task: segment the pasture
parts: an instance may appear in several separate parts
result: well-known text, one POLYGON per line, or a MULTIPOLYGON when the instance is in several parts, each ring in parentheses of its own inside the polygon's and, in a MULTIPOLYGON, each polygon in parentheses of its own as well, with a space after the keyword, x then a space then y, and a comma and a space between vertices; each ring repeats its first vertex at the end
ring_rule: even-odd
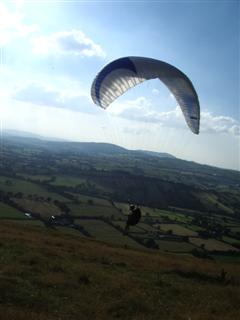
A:
POLYGON ((230 208, 222 203, 217 196, 212 193, 208 192, 198 192, 196 195, 196 196, 200 201, 202 204, 206 205, 209 209, 210 210, 216 210, 216 207, 220 209, 224 212, 228 214, 233 214, 234 212, 235 211, 231 208, 230 208))
POLYGON ((240 251, 236 248, 235 248, 229 244, 227 244, 221 241, 214 239, 193 238, 189 238, 190 243, 191 243, 199 247, 205 246, 204 247, 205 249, 209 251, 240 251))
POLYGON ((22 212, 4 203, 0 202, 0 219, 4 218, 20 219, 24 219, 26 218, 22 212))
POLYGON ((41 215, 41 217, 50 217, 53 215, 58 215, 62 213, 58 207, 53 203, 41 200, 35 201, 37 200, 23 199, 14 199, 13 197, 14 202, 15 202, 23 207, 26 212, 35 213, 37 213, 41 215))
POLYGON ((222 240, 230 244, 239 244, 240 246, 240 239, 233 238, 231 237, 225 236, 221 239, 224 239, 222 240))
POLYGON ((198 234, 198 233, 183 226, 178 224, 160 224, 160 230, 167 232, 172 231, 173 234, 181 236, 197 236, 198 234))
POLYGON ((21 178, 32 180, 33 182, 36 181, 36 182, 38 181, 42 182, 49 181, 50 178, 52 178, 46 175, 39 175, 35 174, 37 175, 26 174, 20 173, 22 174, 17 175, 21 178))
POLYGON ((87 183, 87 180, 83 178, 76 177, 67 175, 59 175, 55 177, 54 181, 51 182, 51 185, 59 186, 74 187, 78 185, 84 184, 87 183))
POLYGON ((155 240, 159 247, 159 250, 168 252, 172 252, 187 253, 193 250, 195 247, 193 244, 181 241, 163 240, 155 240))
POLYGON ((49 191, 35 183, 19 179, 6 177, 7 176, 0 176, 0 189, 1 189, 6 192, 10 192, 14 194, 20 193, 24 195, 34 195, 40 197, 50 197, 53 199, 61 201, 66 201, 66 199, 60 195, 49 191))
POLYGON ((145 248, 139 244, 125 235, 124 235, 113 227, 104 222, 100 220, 91 220, 79 219, 75 219, 75 223, 79 225, 84 227, 90 234, 92 236, 97 240, 110 244, 116 245, 119 246, 127 246, 135 248, 143 248, 141 249, 145 248))
POLYGON ((81 203, 79 204, 73 203, 69 204, 68 203, 68 207, 70 208, 71 215, 76 216, 87 216, 91 217, 98 216, 107 217, 109 218, 113 216, 114 217, 118 218, 120 215, 119 211, 115 208, 114 207, 106 206, 101 205, 101 206, 93 204, 81 203))
POLYGON ((82 194, 74 194, 72 193, 80 203, 87 204, 91 203, 92 204, 102 206, 107 206, 112 207, 112 204, 109 202, 110 201, 105 199, 92 196, 90 196, 82 194))

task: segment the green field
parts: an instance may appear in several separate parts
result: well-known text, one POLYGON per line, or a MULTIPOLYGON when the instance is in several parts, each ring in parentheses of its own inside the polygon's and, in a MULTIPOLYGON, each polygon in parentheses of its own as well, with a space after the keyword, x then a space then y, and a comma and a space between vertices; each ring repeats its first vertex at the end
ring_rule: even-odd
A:
POLYGON ((159 215, 159 211, 158 209, 144 206, 141 206, 141 209, 143 216, 147 216, 146 215, 151 217, 155 217, 159 215))
POLYGON ((155 228, 152 226, 148 224, 141 222, 140 221, 137 225, 137 227, 141 230, 143 230, 147 232, 156 232, 156 228, 155 228))
POLYGON ((52 185, 61 186, 67 186, 74 187, 83 183, 87 183, 87 180, 82 178, 64 175, 58 175, 53 182, 51 182, 52 185))
MULTIPOLYGON (((192 221, 192 217, 190 217, 182 213, 174 212, 169 210, 165 210, 161 209, 148 207, 144 206, 140 206, 140 208, 142 212, 142 216, 145 217, 149 217, 154 221, 158 220, 159 221, 163 221, 166 219, 173 222, 175 221, 178 222, 189 223, 192 221)), ((125 203, 117 202, 115 202, 116 207, 120 209, 121 210, 123 214, 128 215, 129 213, 129 204, 125 203)))
POLYGON ((91 216, 89 217, 96 216, 100 216, 109 217, 113 216, 115 217, 119 217, 120 215, 119 211, 115 208, 114 207, 106 206, 90 205, 86 203, 80 204, 77 204, 73 203, 68 205, 69 209, 70 208, 72 216, 91 216))
POLYGON ((180 252, 189 252, 194 249, 194 247, 191 243, 174 241, 162 240, 155 240, 155 241, 158 245, 159 246, 159 250, 163 251, 180 252))
POLYGON ((103 206, 107 206, 112 207, 112 205, 108 200, 91 196, 89 196, 81 194, 71 194, 73 195, 77 198, 76 199, 82 203, 87 204, 90 202, 95 205, 103 206))
POLYGON ((124 246, 126 245, 130 247, 137 248, 145 248, 127 236, 124 235, 113 227, 100 220, 89 220, 77 219, 76 218, 75 223, 80 225, 84 227, 95 239, 101 241, 119 246, 124 246))
POLYGON ((209 209, 210 210, 216 210, 216 207, 220 209, 228 214, 232 214, 234 213, 233 209, 230 208, 220 202, 217 196, 211 193, 202 192, 198 192, 196 195, 200 202, 207 206, 209 209))
POLYGON ((85 190, 97 190, 101 192, 107 192, 111 191, 111 190, 97 183, 91 179, 77 177, 73 176, 65 175, 58 175, 54 178, 56 178, 52 183, 51 181, 51 185, 55 186, 74 187, 79 187, 85 190))
POLYGON ((12 207, 11 207, 4 203, 0 202, 0 218, 9 218, 24 219, 26 218, 23 213, 12 207))
POLYGON ((187 228, 196 232, 202 231, 205 229, 201 227, 200 226, 188 224, 187 227, 187 228))
POLYGON ((23 207, 26 212, 29 212, 38 213, 43 217, 49 217, 53 215, 58 215, 62 213, 59 208, 52 203, 50 203, 46 201, 37 201, 26 199, 14 199, 14 203, 15 202, 23 207))
POLYGON ((169 219, 170 221, 175 222, 190 223, 192 220, 192 218, 186 214, 181 213, 169 210, 155 209, 155 216, 158 215, 163 220, 169 219))
POLYGON ((129 204, 125 203, 118 202, 114 202, 115 206, 119 209, 121 210, 121 211, 124 215, 128 215, 129 213, 129 204))
POLYGON ((185 227, 181 225, 175 224, 160 224, 160 230, 164 231, 165 232, 169 232, 167 231, 172 230, 172 233, 176 235, 185 236, 196 236, 198 235, 197 232, 190 230, 185 227))
POLYGON ((223 242, 219 241, 215 239, 211 239, 195 238, 190 238, 189 241, 193 244, 199 247, 201 247, 202 243, 204 245, 206 250, 212 251, 216 250, 217 251, 239 251, 239 250, 230 245, 223 242))
POLYGON ((233 233, 240 233, 240 226, 233 226, 230 228, 233 233))
POLYGON ((18 193, 20 192, 25 195, 35 195, 39 197, 50 197, 53 199, 61 201, 66 201, 66 199, 60 195, 52 192, 48 192, 47 190, 40 186, 34 183, 18 179, 5 177, 6 176, 0 176, 0 189, 4 190, 6 192, 18 193))
POLYGON ((224 236, 222 239, 226 242, 230 244, 240 244, 240 240, 239 239, 231 238, 233 237, 224 236))
POLYGON ((29 179, 33 181, 38 181, 42 182, 47 181, 52 177, 50 177, 46 175, 36 175, 24 174, 20 173, 19 176, 24 178, 25 179, 29 179))

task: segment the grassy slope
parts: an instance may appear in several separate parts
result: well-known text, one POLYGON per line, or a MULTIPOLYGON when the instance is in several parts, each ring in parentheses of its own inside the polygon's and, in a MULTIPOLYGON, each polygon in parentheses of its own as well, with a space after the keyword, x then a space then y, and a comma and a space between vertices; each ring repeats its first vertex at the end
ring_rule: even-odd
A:
POLYGON ((135 241, 128 237, 123 235, 123 234, 111 226, 102 221, 96 220, 86 220, 76 219, 75 222, 76 223, 84 227, 84 229, 88 231, 92 237, 93 236, 96 239, 103 242, 115 245, 122 246, 128 246, 134 248, 140 249, 144 249, 144 246, 143 246, 139 244, 135 241))
POLYGON ((218 320, 237 319, 240 312, 240 265, 200 260, 186 256, 167 255, 153 251, 139 251, 116 248, 60 231, 44 229, 37 226, 21 225, 15 223, 4 222, 0 224, 0 320, 32 320, 79 319, 83 320, 90 319, 104 320, 109 319, 165 319, 218 320), (219 280, 219 275, 223 266, 227 273, 227 279, 234 278, 231 283, 224 283, 219 280))
POLYGON ((23 214, 23 213, 16 209, 4 203, 0 202, 0 218, 5 218, 12 219, 10 218, 22 219, 26 219, 26 218, 23 214))
POLYGON ((19 179, 11 178, 3 177, 5 176, 0 176, 0 189, 6 192, 10 192, 15 193, 21 192, 26 195, 36 195, 44 197, 50 197, 57 200, 62 201, 66 201, 66 199, 60 195, 52 192, 49 192, 42 187, 37 185, 37 184, 19 179), (6 181, 7 180, 11 181, 11 184, 7 184, 6 181))
POLYGON ((48 203, 47 201, 35 201, 27 199, 14 199, 13 197, 14 202, 22 206, 26 212, 32 212, 41 214, 42 217, 48 217, 52 215, 57 215, 61 214, 61 210, 52 203, 48 203))

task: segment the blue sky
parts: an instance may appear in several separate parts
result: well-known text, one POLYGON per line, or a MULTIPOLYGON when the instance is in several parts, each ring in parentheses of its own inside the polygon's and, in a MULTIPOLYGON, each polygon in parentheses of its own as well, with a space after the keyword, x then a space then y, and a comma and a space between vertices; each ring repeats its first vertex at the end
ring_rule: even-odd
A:
POLYGON ((28 1, 0 1, 0 33, 1 63, 0 70, 1 128, 29 131, 47 136, 63 138, 78 141, 102 141, 118 144, 131 149, 146 149, 163 152, 168 152, 182 159, 233 169, 240 169, 239 158, 240 139, 239 116, 239 1, 233 1, 28 1), (149 81, 134 88, 115 101, 106 112, 100 109, 91 102, 90 90, 93 79, 103 66, 114 59, 131 55, 152 57, 172 64, 183 71, 192 81, 198 93, 201 107, 201 124, 199 136, 192 134, 185 123, 176 101, 165 87, 158 81, 149 81))

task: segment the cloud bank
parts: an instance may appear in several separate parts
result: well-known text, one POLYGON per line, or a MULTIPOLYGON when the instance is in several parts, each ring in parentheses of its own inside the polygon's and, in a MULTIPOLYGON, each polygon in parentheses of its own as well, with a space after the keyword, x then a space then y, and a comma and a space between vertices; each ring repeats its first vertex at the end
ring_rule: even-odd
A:
MULTIPOLYGON (((186 128, 185 121, 180 108, 178 106, 174 109, 169 111, 163 112, 157 112, 153 107, 152 102, 144 97, 139 97, 139 98, 121 103, 121 104, 116 102, 113 107, 109 108, 111 114, 120 117, 130 120, 149 123, 158 124, 161 126, 177 128, 186 128)), ((235 136, 240 136, 240 122, 230 117, 224 116, 218 116, 208 111, 201 111, 201 115, 200 132, 215 133, 220 133, 231 134, 235 136)), ((159 106, 159 110, 161 109, 159 106)))
POLYGON ((33 49, 33 53, 37 54, 46 55, 75 55, 83 57, 91 57, 95 56, 100 57, 105 57, 105 53, 100 45, 96 44, 93 40, 87 37, 82 31, 78 30, 74 30, 68 31, 57 32, 47 36, 43 36, 35 37, 32 41, 33 49))
POLYGON ((240 125, 238 121, 230 117, 224 116, 217 116, 208 111, 203 111, 201 114, 201 119, 202 119, 201 123, 201 127, 202 127, 201 131, 211 133, 211 132, 220 133, 228 133, 232 134, 236 136, 240 136, 240 125))
POLYGON ((17 89, 13 96, 14 99, 20 101, 30 103, 34 105, 51 107, 71 110, 73 111, 87 113, 96 113, 96 108, 93 108, 90 103, 90 99, 86 93, 82 92, 80 88, 79 88, 78 92, 69 89, 55 88, 51 86, 44 85, 40 83, 31 83, 17 89))
MULTIPOLYGON (((15 100, 31 103, 32 105, 45 106, 66 109, 73 111, 92 114, 97 114, 99 109, 94 107, 92 103, 88 92, 83 92, 79 86, 79 89, 59 88, 55 88, 49 85, 44 85, 40 83, 30 83, 18 89, 17 89, 13 96, 15 100)), ((166 127, 178 129, 186 129, 187 127, 181 110, 178 106, 174 109, 169 111, 159 112, 154 109, 150 100, 140 96, 139 98, 120 103, 116 102, 108 108, 110 115, 135 122, 133 133, 138 135, 141 130, 141 124, 154 124, 162 127, 166 127)), ((208 111, 201 111, 201 115, 200 132, 203 133, 227 134, 235 136, 240 136, 240 126, 239 121, 227 116, 215 115, 208 111)))

